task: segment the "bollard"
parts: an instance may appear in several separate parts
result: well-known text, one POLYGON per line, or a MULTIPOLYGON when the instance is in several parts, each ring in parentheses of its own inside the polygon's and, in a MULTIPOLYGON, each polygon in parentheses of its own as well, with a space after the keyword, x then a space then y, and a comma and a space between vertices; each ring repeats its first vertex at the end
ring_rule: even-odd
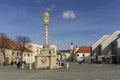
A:
POLYGON ((69 63, 67 61, 66 63, 66 67, 68 70, 69 67, 69 63))
POLYGON ((22 64, 22 69, 24 69, 24 63, 20 63, 22 64))
POLYGON ((30 62, 29 66, 29 70, 33 69, 32 68, 32 64, 30 62))
POLYGON ((50 66, 50 70, 54 69, 53 68, 51 64, 50 66))

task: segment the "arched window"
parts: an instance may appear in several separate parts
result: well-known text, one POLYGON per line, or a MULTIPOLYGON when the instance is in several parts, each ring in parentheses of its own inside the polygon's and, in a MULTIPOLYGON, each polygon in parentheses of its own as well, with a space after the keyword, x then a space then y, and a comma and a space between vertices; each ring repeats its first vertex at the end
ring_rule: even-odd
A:
POLYGON ((82 56, 84 57, 86 55, 83 54, 82 56))
POLYGON ((31 54, 28 54, 28 58, 30 55, 31 54))
POLYGON ((17 52, 17 56, 19 56, 19 52, 17 52))
POLYGON ((12 55, 14 55, 14 52, 12 52, 12 55))
POLYGON ((77 54, 77 57, 79 57, 79 54, 77 54))

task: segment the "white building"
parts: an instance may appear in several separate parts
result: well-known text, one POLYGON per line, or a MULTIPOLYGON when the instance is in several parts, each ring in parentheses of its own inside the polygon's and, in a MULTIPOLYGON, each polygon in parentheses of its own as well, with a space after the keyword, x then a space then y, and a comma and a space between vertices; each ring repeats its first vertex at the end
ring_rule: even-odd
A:
MULTIPOLYGON (((117 53, 119 53, 120 53, 120 37, 117 41, 117 45, 118 43, 117 48, 117 53)), ((119 55, 120 55, 120 54, 119 54, 119 55)))
POLYGON ((34 55, 35 56, 39 55, 41 50, 43 47, 43 45, 32 43, 28 43, 27 42, 26 47, 32 51, 33 51, 34 55))
POLYGON ((98 50, 100 49, 101 43, 105 41, 110 35, 105 35, 103 36, 97 41, 92 45, 92 50, 94 54, 97 53, 95 54, 99 54, 98 50))
MULTIPOLYGON (((117 60, 118 56, 119 50, 120 43, 119 45, 120 41, 119 38, 120 40, 120 30, 119 30, 117 31, 116 31, 112 34, 110 36, 106 37, 107 38, 103 40, 105 41, 101 41, 100 46, 99 44, 98 49, 95 50, 94 46, 92 46, 93 50, 92 48, 93 52, 92 50, 93 54, 96 54, 95 53, 96 51, 97 56, 97 60, 100 61, 110 63, 117 63, 118 61, 117 62, 118 58, 117 60)), ((102 39, 98 40, 96 43, 92 44, 94 45, 102 39)), ((92 55, 92 57, 93 56, 95 55, 92 55)))
POLYGON ((71 54, 70 55, 70 50, 58 50, 58 54, 57 57, 58 55, 58 60, 63 60, 64 61, 69 59, 71 54))
MULTIPOLYGON (((3 49, 5 53, 6 63, 6 64, 10 64, 12 62, 10 61, 16 62, 20 61, 21 57, 19 46, 19 45, 12 40, 13 39, 7 38, 6 39, 6 43, 5 41, 4 46, 0 46, 3 48, 0 48, 0 64, 4 64, 2 63, 5 62, 3 53, 2 53, 1 49, 3 49), (6 44, 7 44, 7 45, 6 46, 6 44)), ((21 61, 25 61, 24 53, 25 54, 30 54, 28 55, 33 54, 32 51, 26 48, 25 49, 25 50, 23 54, 23 60, 21 61)), ((3 42, 1 36, 0 38, 0 42, 2 45, 3 42)), ((30 58, 31 58, 31 56, 27 56, 30 58)), ((27 63, 27 60, 26 61, 27 63)))
MULTIPOLYGON (((10 64, 12 60, 13 57, 12 54, 15 50, 9 49, 6 48, 5 51, 5 56, 7 61, 6 64, 10 64)), ((4 57, 2 52, 0 50, 0 64, 4 64, 2 63, 5 62, 4 57)), ((15 57, 15 59, 16 59, 16 58, 15 57)))
POLYGON ((105 35, 103 36, 97 41, 92 45, 92 60, 93 58, 96 62, 96 59, 99 59, 100 61, 101 57, 100 59, 96 56, 101 55, 101 44, 111 35, 105 35))
POLYGON ((75 57, 77 63, 78 62, 90 62, 91 56, 90 58, 91 51, 91 47, 89 46, 81 46, 78 50, 75 57))
POLYGON ((30 54, 25 53, 27 54, 24 54, 24 60, 28 63, 35 63, 36 59, 36 56, 40 54, 40 52, 43 47, 43 46, 38 44, 32 43, 28 43, 27 42, 26 47, 32 51, 34 52, 30 54))
POLYGON ((102 48, 102 53, 103 55, 107 54, 110 50, 112 44, 119 38, 120 32, 120 31, 116 31, 112 34, 103 42, 102 42, 101 46, 102 46, 101 50, 102 48))
MULTIPOLYGON (((43 50, 43 45, 32 43, 28 43, 27 42, 26 47, 32 51, 34 52, 30 54, 24 54, 24 57, 25 61, 29 62, 30 61, 35 62, 36 60, 36 56, 40 55, 41 51, 42 48, 43 50), (29 57, 28 58, 28 56, 29 56, 29 57), (30 58, 30 56, 31 56, 31 57, 30 58)), ((54 49, 55 54, 56 56, 57 47, 54 45, 50 45, 50 48, 54 49)))

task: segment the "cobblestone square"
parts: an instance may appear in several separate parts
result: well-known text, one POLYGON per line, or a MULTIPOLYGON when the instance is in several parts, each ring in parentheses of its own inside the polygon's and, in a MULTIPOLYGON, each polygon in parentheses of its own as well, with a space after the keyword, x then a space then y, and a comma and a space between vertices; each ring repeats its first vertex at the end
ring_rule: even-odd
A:
POLYGON ((63 68, 63 69, 50 70, 44 69, 46 70, 39 69, 35 70, 21 69, 17 69, 15 65, 13 68, 10 66, 2 66, 1 64, 0 69, 0 80, 120 80, 120 65, 106 64, 75 64, 71 63, 70 66, 70 68, 68 69, 63 68))

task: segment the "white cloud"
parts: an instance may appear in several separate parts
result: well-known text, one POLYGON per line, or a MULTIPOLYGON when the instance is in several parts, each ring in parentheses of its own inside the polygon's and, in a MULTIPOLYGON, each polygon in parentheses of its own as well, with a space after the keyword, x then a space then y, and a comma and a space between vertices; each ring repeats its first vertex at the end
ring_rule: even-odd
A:
POLYGON ((53 9, 49 8, 46 8, 46 11, 51 11, 53 9))
POLYGON ((75 15, 74 11, 64 11, 62 15, 63 18, 68 19, 75 19, 76 17, 76 13, 75 15))
POLYGON ((56 7, 53 5, 51 5, 44 10, 48 11, 51 11, 56 7))

